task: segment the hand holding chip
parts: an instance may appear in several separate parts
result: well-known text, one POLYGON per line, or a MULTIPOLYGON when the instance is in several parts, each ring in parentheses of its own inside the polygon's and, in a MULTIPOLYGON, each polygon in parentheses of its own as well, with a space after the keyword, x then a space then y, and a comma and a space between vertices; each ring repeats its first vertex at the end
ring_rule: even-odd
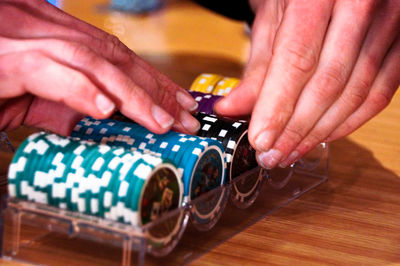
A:
POLYGON ((156 133, 164 133, 172 127, 177 130, 188 133, 195 133, 200 125, 190 114, 198 105, 189 94, 131 51, 116 38, 59 10, 42 0, 30 0, 0 1, 0 16, 3 20, 0 24, 0 118, 0 129, 13 128, 21 124, 33 125, 62 134, 68 134, 74 125, 84 114, 99 118, 105 118, 111 115, 115 109, 119 109, 123 114, 156 133))
POLYGON ((375 0, 366 0, 362 1, 346 0, 311 1, 306 0, 251 0, 256 16, 252 29, 252 38, 251 53, 242 82, 229 96, 217 104, 216 111, 220 114, 229 116, 246 115, 251 114, 251 121, 249 129, 249 140, 258 152, 258 160, 266 169, 278 166, 285 167, 294 162, 321 142, 335 140, 351 133, 365 123, 388 105, 400 83, 400 2, 396 0, 379 1, 375 0))

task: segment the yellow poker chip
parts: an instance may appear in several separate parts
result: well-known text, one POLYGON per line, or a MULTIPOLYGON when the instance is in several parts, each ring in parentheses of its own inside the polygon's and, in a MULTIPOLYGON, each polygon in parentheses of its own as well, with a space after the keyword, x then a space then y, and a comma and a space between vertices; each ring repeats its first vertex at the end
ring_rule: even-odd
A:
POLYGON ((215 74, 204 73, 200 75, 199 75, 192 84, 190 90, 205 93, 211 93, 218 82, 223 79, 223 77, 219 75, 215 74))
POLYGON ((228 94, 239 84, 240 80, 236 78, 229 77, 225 77, 217 83, 217 84, 212 92, 212 94, 221 96, 225 96, 228 94))

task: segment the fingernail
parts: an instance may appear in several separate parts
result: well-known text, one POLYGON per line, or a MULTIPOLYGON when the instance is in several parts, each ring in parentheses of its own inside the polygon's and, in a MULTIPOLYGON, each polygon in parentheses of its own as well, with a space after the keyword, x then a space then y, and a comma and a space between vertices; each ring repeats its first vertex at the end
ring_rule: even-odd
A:
POLYGON ((196 133, 200 128, 200 124, 197 119, 195 119, 192 115, 185 111, 181 111, 180 120, 180 121, 185 129, 190 132, 192 133, 196 133))
POLYGON ((280 169, 281 168, 285 168, 292 164, 293 163, 298 160, 299 153, 297 151, 293 151, 284 161, 279 164, 280 169))
POLYGON ((158 105, 153 105, 152 110, 152 115, 156 122, 163 128, 167 128, 171 127, 174 122, 174 118, 158 105))
POLYGON ((181 104, 185 109, 191 112, 196 111, 198 107, 198 103, 189 95, 185 93, 178 91, 176 94, 176 98, 177 102, 181 104))
POLYGON ((271 148, 273 140, 274 134, 270 131, 266 130, 266 131, 261 132, 257 137, 255 141, 256 150, 261 151, 267 151, 271 148))
POLYGON ((95 102, 97 107, 104 115, 108 115, 109 114, 115 109, 115 105, 109 98, 102 94, 98 94, 96 97, 95 102))
POLYGON ((273 149, 270 150, 266 152, 263 152, 258 155, 258 160, 262 167, 267 169, 271 169, 275 167, 279 163, 282 158, 283 155, 279 150, 273 149))

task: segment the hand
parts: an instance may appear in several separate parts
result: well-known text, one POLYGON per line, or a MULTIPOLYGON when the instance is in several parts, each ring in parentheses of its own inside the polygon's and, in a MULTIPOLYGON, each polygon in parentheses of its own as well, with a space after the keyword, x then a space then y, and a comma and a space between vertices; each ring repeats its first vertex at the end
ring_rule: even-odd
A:
POLYGON ((198 105, 186 91, 178 86, 131 51, 116 38, 65 13, 42 0, 24 0, 10 1, 0 0, 0 70, 0 129, 15 127, 22 123, 48 129, 61 134, 68 134, 83 114, 99 118, 107 118, 117 108, 125 115, 156 133, 164 133, 172 127, 177 130, 188 133, 195 133, 200 125, 190 114, 198 105))
POLYGON ((326 0, 322 1, 296 0, 255 0, 251 2, 257 14, 252 29, 251 55, 241 85, 216 106, 216 111, 223 115, 232 116, 252 114, 249 129, 249 141, 258 152, 258 162, 266 168, 285 167, 294 162, 321 142, 334 140, 346 136, 362 125, 388 105, 400 83, 400 0, 326 0))

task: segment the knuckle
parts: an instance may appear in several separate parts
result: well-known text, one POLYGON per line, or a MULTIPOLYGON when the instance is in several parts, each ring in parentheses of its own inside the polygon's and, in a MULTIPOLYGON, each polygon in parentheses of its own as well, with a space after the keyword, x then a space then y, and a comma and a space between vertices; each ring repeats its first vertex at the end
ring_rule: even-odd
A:
POLYGON ((332 63, 322 71, 317 78, 316 85, 313 89, 313 92, 317 105, 326 101, 331 101, 335 99, 340 91, 342 90, 345 85, 346 81, 346 73, 345 66, 339 62, 335 62, 337 63, 332 63))
POLYGON ((368 51, 367 51, 365 55, 365 62, 362 66, 366 74, 364 75, 369 76, 374 76, 379 68, 380 68, 381 58, 376 54, 372 52, 368 51))
POLYGON ((300 74, 307 74, 313 71, 316 66, 318 62, 318 56, 313 49, 300 42, 295 41, 286 47, 283 58, 285 62, 289 67, 288 69, 291 69, 300 74))
POLYGON ((318 86, 314 88, 312 92, 315 104, 318 105, 325 105, 327 101, 328 102, 331 102, 334 97, 336 97, 336 94, 334 93, 334 89, 324 86, 318 86))
POLYGON ((367 97, 369 92, 372 85, 371 80, 367 78, 359 78, 354 85, 350 86, 350 88, 349 89, 344 91, 342 99, 344 101, 348 104, 352 106, 357 107, 361 105, 365 100, 367 97))
POLYGON ((389 105, 390 101, 391 103, 392 96, 382 91, 377 91, 370 95, 370 96, 368 100, 368 103, 371 108, 377 112, 381 111, 382 110, 389 105))
POLYGON ((118 61, 119 63, 128 61, 129 59, 129 54, 127 51, 127 49, 119 39, 119 38, 114 35, 108 34, 106 34, 104 44, 104 50, 107 55, 109 55, 110 60, 114 61, 118 61))
POLYGON ((94 53, 92 51, 89 47, 85 46, 85 45, 74 42, 66 42, 65 47, 67 51, 70 51, 71 60, 74 62, 75 61, 80 62, 86 65, 92 66, 96 66, 98 61, 97 59, 97 55, 94 53))
POLYGON ((306 152, 312 150, 315 146, 321 142, 322 142, 323 139, 321 138, 322 134, 321 132, 315 131, 313 129, 313 131, 309 133, 303 142, 302 145, 304 152, 306 152))
POLYGON ((272 110, 270 114, 268 114, 264 119, 264 123, 269 126, 267 127, 272 130, 277 130, 283 129, 287 122, 290 118, 293 113, 294 109, 294 106, 290 104, 279 106, 279 109, 272 110))
POLYGON ((286 137, 285 138, 289 140, 293 143, 300 143, 300 142, 304 137, 304 135, 302 131, 299 127, 296 128, 292 126, 288 126, 287 128, 286 126, 284 133, 282 134, 286 137))
POLYGON ((353 91, 344 94, 342 98, 342 102, 343 100, 347 106, 348 105, 354 107, 358 107, 362 105, 366 98, 368 93, 368 91, 356 89, 357 90, 351 90, 353 91))
POLYGON ((348 72, 347 68, 348 68, 343 62, 335 60, 332 60, 324 70, 322 70, 320 81, 319 85, 323 87, 328 87, 341 86, 346 82, 347 72, 348 72))
POLYGON ((120 41, 119 38, 114 35, 111 34, 107 34, 106 37, 106 41, 112 45, 116 47, 118 47, 120 45, 120 41))

